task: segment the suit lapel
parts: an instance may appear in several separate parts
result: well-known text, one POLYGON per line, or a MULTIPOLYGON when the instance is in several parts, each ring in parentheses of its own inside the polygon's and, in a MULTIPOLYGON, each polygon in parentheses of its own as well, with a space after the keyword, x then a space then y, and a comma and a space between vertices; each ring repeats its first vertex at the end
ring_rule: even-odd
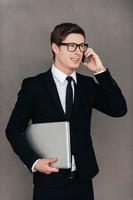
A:
POLYGON ((52 75, 51 68, 46 72, 46 80, 45 84, 46 82, 46 87, 49 94, 49 96, 50 96, 58 111, 64 118, 65 116, 65 114, 63 109, 61 103, 57 89, 57 88, 52 75))

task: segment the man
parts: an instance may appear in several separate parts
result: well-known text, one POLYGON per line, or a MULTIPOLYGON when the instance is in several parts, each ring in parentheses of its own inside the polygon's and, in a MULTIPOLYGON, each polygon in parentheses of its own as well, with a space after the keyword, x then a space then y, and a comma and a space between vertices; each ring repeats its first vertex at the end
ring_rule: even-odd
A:
POLYGON ((21 90, 18 94, 18 98, 7 127, 6 131, 8 140, 9 140, 15 152, 20 158, 29 170, 33 172, 34 191, 33 200, 49 200, 53 199, 64 200, 94 200, 92 179, 98 172, 98 168, 92 144, 90 133, 90 125, 92 110, 94 108, 104 113, 113 117, 119 117, 125 115, 127 111, 125 100, 118 85, 113 79, 108 69, 104 67, 98 55, 87 45, 84 30, 76 24, 68 23, 64 23, 56 26, 51 34, 51 45, 54 61, 52 67, 46 72, 33 77, 28 78, 23 81, 21 90), (38 123, 66 121, 70 121, 71 137, 72 159, 72 165, 71 169, 59 169, 51 167, 51 163, 56 162, 58 158, 40 158, 31 148, 27 142, 24 134, 30 120, 34 123, 38 123), (92 71, 97 79, 98 83, 95 82, 92 77, 86 76, 76 73, 84 55, 87 59, 83 64, 87 69, 92 71))

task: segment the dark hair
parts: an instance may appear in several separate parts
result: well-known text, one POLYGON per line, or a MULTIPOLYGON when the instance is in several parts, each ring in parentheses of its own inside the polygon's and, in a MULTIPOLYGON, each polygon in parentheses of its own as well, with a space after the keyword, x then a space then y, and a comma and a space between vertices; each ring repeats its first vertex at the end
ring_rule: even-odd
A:
MULTIPOLYGON (((60 44, 69 34, 74 33, 82 34, 84 37, 85 39, 85 33, 83 29, 79 26, 77 24, 69 23, 61 23, 63 24, 56 25, 54 29, 51 34, 50 40, 51 44, 54 43, 58 46, 60 45, 60 44)), ((55 59, 55 54, 52 49, 53 55, 53 59, 55 59)))

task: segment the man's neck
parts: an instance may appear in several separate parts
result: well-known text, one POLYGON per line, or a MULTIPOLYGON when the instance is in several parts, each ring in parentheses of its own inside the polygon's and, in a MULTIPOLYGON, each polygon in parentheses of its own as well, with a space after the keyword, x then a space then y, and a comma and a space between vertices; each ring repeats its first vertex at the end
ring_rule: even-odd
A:
POLYGON ((53 63, 55 67, 64 73, 68 76, 72 74, 75 70, 73 69, 69 69, 61 66, 55 62, 53 63))

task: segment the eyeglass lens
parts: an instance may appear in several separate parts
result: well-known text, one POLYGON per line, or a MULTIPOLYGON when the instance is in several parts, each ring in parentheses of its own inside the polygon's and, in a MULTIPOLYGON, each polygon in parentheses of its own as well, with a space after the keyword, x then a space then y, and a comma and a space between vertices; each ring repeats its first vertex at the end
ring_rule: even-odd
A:
POLYGON ((87 50, 88 46, 89 45, 82 43, 84 44, 82 44, 68 43, 67 45, 68 51, 71 51, 72 52, 76 50, 77 48, 78 46, 80 50, 82 52, 83 52, 87 50))

